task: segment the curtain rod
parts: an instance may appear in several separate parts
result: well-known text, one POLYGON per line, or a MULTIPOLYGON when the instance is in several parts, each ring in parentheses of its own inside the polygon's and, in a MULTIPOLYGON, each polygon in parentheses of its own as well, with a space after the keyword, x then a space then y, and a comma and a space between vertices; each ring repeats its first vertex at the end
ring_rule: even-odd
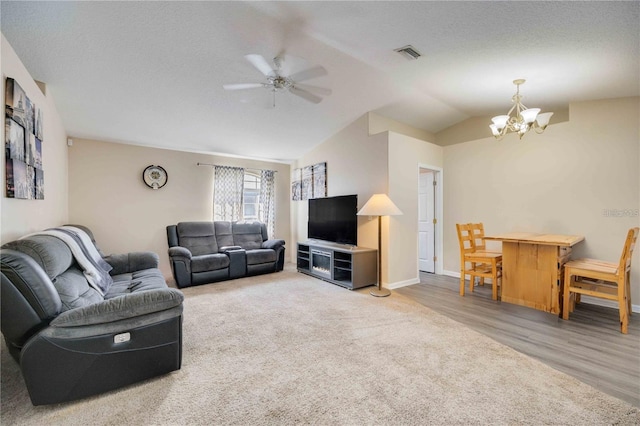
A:
MULTIPOLYGON (((264 170, 268 170, 270 169, 259 169, 251 168, 239 167, 241 168, 245 169, 243 170, 254 171, 259 172, 264 170)), ((218 165, 206 163, 202 163, 198 162, 197 165, 198 166, 206 166, 215 167, 218 165)), ((278 172, 277 170, 269 170, 275 172, 276 173, 278 172)), ((235 166, 228 166, 231 167, 237 167, 235 166)))

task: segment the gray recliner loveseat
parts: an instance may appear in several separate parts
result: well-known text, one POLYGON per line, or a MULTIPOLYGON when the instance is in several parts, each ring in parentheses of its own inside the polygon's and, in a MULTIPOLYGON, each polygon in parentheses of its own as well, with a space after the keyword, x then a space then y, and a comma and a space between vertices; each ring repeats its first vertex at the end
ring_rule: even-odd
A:
POLYGON ((216 221, 212 222, 184 222, 167 226, 168 250, 172 271, 178 288, 209 283, 252 275, 282 271, 284 266, 285 241, 280 239, 269 239, 265 223, 258 222, 243 222, 216 221))
MULTIPOLYGON (((132 253, 108 256, 97 261, 105 266, 108 287, 97 289, 73 251, 88 245, 71 247, 54 233, 81 228, 86 231, 87 244, 92 244, 93 236, 86 228, 75 225, 47 231, 5 244, 0 251, 1 279, 1 330, 10 353, 20 366, 32 403, 38 405, 64 402, 104 392, 175 370, 180 369, 182 352, 182 292, 168 287, 158 267, 158 255, 151 252, 132 253)), ((103 254, 94 246, 97 257, 103 254)))

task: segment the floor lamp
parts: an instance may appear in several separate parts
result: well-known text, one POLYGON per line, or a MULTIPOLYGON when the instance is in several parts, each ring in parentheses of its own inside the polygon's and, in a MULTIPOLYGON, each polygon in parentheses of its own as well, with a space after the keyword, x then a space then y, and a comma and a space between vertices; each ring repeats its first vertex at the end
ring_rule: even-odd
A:
POLYGON ((403 214, 393 202, 389 198, 386 194, 374 194, 360 210, 356 215, 367 216, 378 216, 378 287, 370 292, 371 296, 381 297, 385 297, 391 294, 389 290, 385 288, 382 288, 382 245, 381 216, 401 215, 403 214))

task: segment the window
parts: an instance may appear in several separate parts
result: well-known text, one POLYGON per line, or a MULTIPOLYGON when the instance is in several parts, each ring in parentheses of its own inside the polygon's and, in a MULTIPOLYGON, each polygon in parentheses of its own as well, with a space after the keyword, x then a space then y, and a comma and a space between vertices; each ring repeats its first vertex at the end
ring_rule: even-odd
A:
POLYGON ((236 221, 241 220, 262 222, 266 224, 269 236, 273 236, 275 229, 275 171, 269 170, 248 171, 242 168, 223 166, 214 166, 214 184, 213 205, 214 220, 236 221))
POLYGON ((244 173, 243 196, 243 219, 249 221, 259 221, 261 217, 262 208, 260 201, 260 189, 261 183, 260 176, 252 173, 244 173))

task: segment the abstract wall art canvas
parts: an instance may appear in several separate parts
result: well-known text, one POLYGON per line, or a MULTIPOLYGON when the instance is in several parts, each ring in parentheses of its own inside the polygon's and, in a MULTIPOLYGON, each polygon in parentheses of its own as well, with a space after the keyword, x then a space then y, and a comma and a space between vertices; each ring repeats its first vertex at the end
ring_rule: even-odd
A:
POLYGON ((5 176, 6 181, 5 194, 7 198, 26 199, 44 199, 44 180, 42 143, 43 127, 43 113, 28 97, 22 87, 13 78, 6 78, 5 83, 5 176))

